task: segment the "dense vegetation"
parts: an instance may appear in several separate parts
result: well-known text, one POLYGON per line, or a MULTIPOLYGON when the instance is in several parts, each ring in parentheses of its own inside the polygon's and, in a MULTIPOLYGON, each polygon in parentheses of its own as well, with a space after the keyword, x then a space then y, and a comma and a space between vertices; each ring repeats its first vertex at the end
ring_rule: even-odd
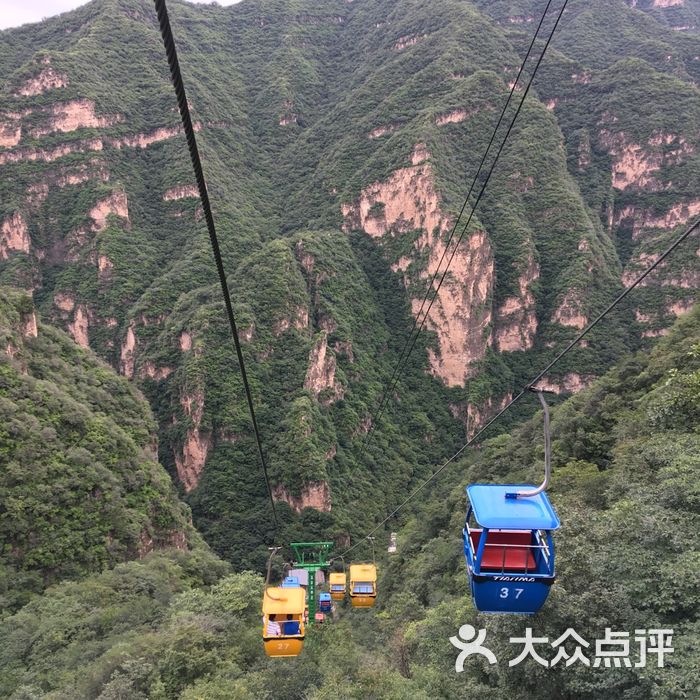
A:
POLYGON ((337 622, 314 628, 298 660, 266 660, 259 637, 262 577, 249 572, 229 574, 225 565, 203 551, 153 554, 83 581, 58 585, 0 624, 4 645, 0 657, 0 692, 12 698, 195 699, 332 697, 453 698, 482 694, 502 700, 517 698, 593 699, 615 697, 667 700, 694 697, 698 673, 698 619, 700 546, 697 472, 700 462, 700 310, 680 321, 652 353, 629 357, 591 387, 555 409, 553 416, 554 479, 551 495, 564 524, 556 539, 559 576, 545 609, 532 619, 478 615, 468 597, 460 534, 464 513, 464 484, 476 480, 530 480, 541 470, 542 448, 540 415, 511 433, 490 440, 447 473, 399 531, 399 553, 380 556, 380 608, 358 611, 341 606, 337 622), (632 633, 637 629, 673 628, 673 649, 664 668, 588 668, 579 664, 546 670, 529 660, 510 669, 505 662, 518 652, 507 638, 522 635, 526 624, 553 640, 570 626, 588 641, 601 637, 605 627, 632 633), (447 640, 466 621, 488 630, 488 646, 498 654, 499 666, 490 667, 475 659, 468 660, 463 674, 454 673, 455 651, 447 640))
POLYGON ((168 475, 156 460, 154 452, 155 426, 149 406, 132 385, 89 352, 81 351, 65 333, 40 323, 37 332, 31 300, 26 294, 0 288, 0 447, 0 598, 3 611, 13 610, 47 585, 69 578, 77 578, 149 552, 155 546, 188 546, 188 510, 177 498, 168 475))
MULTIPOLYGON (((413 247, 424 231, 396 227, 380 238, 341 233, 341 205, 352 203, 363 189, 410 165, 416 144, 424 144, 444 215, 455 216, 529 38, 541 4, 528 0, 509 2, 329 2, 251 0, 229 8, 172 2, 170 9, 225 258, 243 330, 274 484, 296 499, 310 483, 330 484, 331 514, 282 512, 291 532, 357 534, 360 524, 381 514, 464 437, 466 413, 485 415, 524 384, 577 330, 554 319, 556 310, 567 298, 580 323, 602 308, 619 288, 621 271, 633 271, 678 232, 681 222, 634 231, 635 221, 695 206, 700 167, 695 147, 699 125, 695 30, 673 31, 680 21, 690 24, 694 1, 682 11, 614 3, 571 4, 469 231, 485 230, 494 271, 486 299, 463 312, 467 327, 479 316, 488 322, 468 332, 474 344, 489 346, 470 368, 471 381, 449 389, 426 374, 429 354, 438 348, 437 333, 424 332, 368 453, 362 449, 368 424, 411 326, 410 305, 424 295, 429 251, 413 247), (505 323, 497 309, 519 297, 531 263, 540 270, 530 283, 538 329, 529 343, 502 353, 493 340, 505 323), (665 160, 649 186, 610 187, 616 137, 665 160), (306 380, 312 350, 327 333, 329 362, 336 364, 335 387, 315 393, 306 380), (305 272, 298 245, 309 247, 316 272, 305 272), (358 518, 356 499, 369 488, 381 495, 363 501, 358 518), (457 110, 466 114, 460 122, 439 121, 457 110), (407 256, 412 260, 402 276, 392 271, 407 256), (303 423, 313 425, 310 435, 297 439, 303 423)), ((0 222, 21 214, 31 250, 12 250, 0 260, 0 282, 34 290, 34 301, 45 320, 82 334, 82 341, 141 386, 157 416, 160 462, 182 483, 177 463, 195 429, 206 466, 188 464, 194 522, 220 554, 242 566, 261 566, 269 519, 240 387, 198 202, 186 189, 193 182, 178 122, 152 5, 146 0, 96 0, 64 16, 4 33, 0 48, 0 127, 21 130, 18 144, 0 149, 19 158, 0 165, 0 222), (20 91, 47 67, 65 79, 62 87, 28 95, 20 91), (95 115, 75 127, 55 121, 63 106, 78 101, 95 115), (103 221, 93 211, 99 203, 108 211, 103 221), (61 147, 74 152, 48 156, 61 147)), ((695 252, 689 245, 607 325, 567 357, 550 378, 554 383, 600 375, 621 353, 645 344, 688 305, 695 282, 695 252)))
MULTIPOLYGON (((430 473, 436 452, 442 456, 458 444, 454 421, 439 384, 420 370, 422 358, 419 351, 404 388, 411 408, 391 411, 386 432, 376 436, 361 468, 356 457, 366 434, 359 426, 373 407, 363 391, 376 398, 399 350, 400 332, 411 324, 387 263, 360 237, 352 239, 358 247, 365 246, 367 271, 360 267, 346 236, 335 232, 312 232, 270 242, 243 261, 235 276, 238 281, 237 308, 242 329, 253 329, 245 350, 254 361, 255 397, 262 404, 258 417, 264 432, 273 483, 281 483, 297 498, 306 482, 329 482, 333 502, 331 514, 305 508, 299 521, 285 502, 277 506, 287 530, 281 538, 325 537, 329 526, 348 532, 380 506, 385 509, 400 498, 412 480, 430 473), (335 384, 317 392, 305 385, 309 353, 319 343, 336 356, 335 384), (376 493, 371 503, 362 501, 365 493, 376 493), (342 386, 343 396, 334 399, 336 388, 342 386), (308 316, 308 325, 297 321, 308 316)), ((262 568, 267 554, 264 544, 273 537, 273 520, 261 484, 257 455, 252 440, 237 439, 248 430, 247 406, 239 400, 243 391, 232 344, 217 345, 228 329, 220 311, 219 288, 188 295, 173 310, 166 329, 150 341, 157 348, 174 348, 163 364, 177 363, 177 337, 183 327, 196 339, 195 351, 186 357, 180 370, 187 395, 201 392, 207 397, 199 430, 215 436, 215 445, 197 490, 189 497, 197 527, 227 560, 262 568), (231 465, 251 465, 245 469, 232 469, 231 465)), ((179 420, 166 431, 162 445, 178 444, 188 426, 177 395, 163 393, 160 385, 152 381, 145 388, 164 424, 172 414, 179 420)), ((172 452, 161 448, 162 463, 172 466, 172 452)))
POLYGON ((95 0, 69 14, 0 34, 0 639, 0 695, 14 700, 391 697, 460 697, 658 700, 692 698, 700 671, 699 504, 700 311, 688 313, 699 287, 697 237, 687 242, 546 378, 563 394, 554 400, 554 501, 565 525, 557 538, 559 579, 544 611, 530 621, 537 634, 557 637, 569 626, 591 642, 605 631, 673 627, 675 651, 664 669, 508 666, 508 637, 521 635, 527 621, 477 616, 468 597, 460 537, 466 482, 531 479, 541 471, 541 420, 535 400, 520 402, 476 450, 465 455, 386 529, 399 532, 399 554, 381 555, 379 609, 359 613, 343 607, 335 623, 314 629, 299 660, 266 660, 259 639, 262 576, 269 542, 332 538, 342 544, 364 533, 463 443, 465 435, 521 387, 700 211, 700 1, 610 0, 571 2, 460 252, 483 236, 479 265, 449 275, 458 314, 422 334, 366 450, 364 440, 426 288, 431 257, 448 232, 419 225, 420 214, 455 218, 540 14, 542 0, 246 0, 229 8, 172 1, 169 5, 282 524, 275 532, 199 206, 151 0, 95 0), (450 637, 464 622, 487 628, 498 667, 469 660, 465 674, 456 674, 450 637), (470 364, 466 345, 457 359, 470 379, 448 387, 434 367, 442 336, 463 333, 485 352, 470 364), (395 193, 403 210, 382 233, 345 215, 371 187, 385 183, 387 192, 367 212, 375 224, 385 221, 395 193), (485 298, 460 308, 459 292, 484 282, 485 298), (497 338, 509 322, 520 343, 505 350, 497 338), (567 401, 564 395, 597 377, 597 382, 567 401), (35 88, 42 74, 60 85, 35 88))

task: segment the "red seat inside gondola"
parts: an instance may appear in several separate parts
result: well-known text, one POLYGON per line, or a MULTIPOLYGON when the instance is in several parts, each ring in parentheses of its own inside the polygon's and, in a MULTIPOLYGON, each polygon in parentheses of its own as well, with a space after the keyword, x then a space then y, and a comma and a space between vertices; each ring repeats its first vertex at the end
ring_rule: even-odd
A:
MULTIPOLYGON (((489 530, 481 564, 481 569, 511 571, 533 571, 537 568, 532 547, 532 533, 529 531, 489 530)), ((474 550, 477 550, 482 532, 482 530, 472 529, 469 534, 474 550)))

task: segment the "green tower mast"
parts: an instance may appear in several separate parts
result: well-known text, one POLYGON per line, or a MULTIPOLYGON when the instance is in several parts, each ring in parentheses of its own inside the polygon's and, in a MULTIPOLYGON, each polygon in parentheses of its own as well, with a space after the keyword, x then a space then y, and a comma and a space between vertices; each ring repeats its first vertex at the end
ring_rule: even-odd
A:
POLYGON ((294 568, 303 569, 307 571, 309 575, 308 580, 308 588, 307 592, 309 613, 308 624, 313 625, 315 621, 316 605, 316 572, 320 569, 328 569, 330 565, 327 556, 333 546, 333 542, 303 542, 299 543, 289 543, 292 549, 295 557, 294 568))

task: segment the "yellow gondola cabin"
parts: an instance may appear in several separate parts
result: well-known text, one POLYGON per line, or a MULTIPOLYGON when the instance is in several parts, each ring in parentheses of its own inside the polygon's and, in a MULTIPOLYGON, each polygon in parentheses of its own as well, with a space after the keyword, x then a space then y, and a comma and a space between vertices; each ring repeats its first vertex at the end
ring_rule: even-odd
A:
POLYGON ((266 654, 272 657, 290 657, 299 655, 303 647, 305 632, 304 617, 306 592, 302 587, 292 588, 271 587, 265 590, 263 602, 263 641, 266 654))
POLYGON ((355 607, 372 607, 375 603, 377 592, 377 579, 376 566, 373 564, 354 564, 350 566, 350 588, 349 592, 352 605, 355 607))
POLYGON ((338 601, 344 599, 346 592, 346 574, 343 572, 337 572, 333 573, 330 573, 329 578, 330 593, 332 599, 338 601))

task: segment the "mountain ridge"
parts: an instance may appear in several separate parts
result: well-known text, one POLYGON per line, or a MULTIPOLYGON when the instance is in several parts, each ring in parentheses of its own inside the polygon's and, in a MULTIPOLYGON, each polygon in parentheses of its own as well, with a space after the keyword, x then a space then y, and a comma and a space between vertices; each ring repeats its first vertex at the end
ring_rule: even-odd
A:
MULTIPOLYGON (((335 493, 322 476, 350 469, 372 484, 380 458, 393 463, 391 442, 379 435, 402 435, 405 423, 423 425, 438 451, 428 456, 423 437, 400 447, 413 455, 398 461, 414 480, 503 404, 614 296, 696 211, 698 118, 693 67, 686 40, 649 15, 618 1, 608 8, 622 37, 635 32, 645 41, 612 43, 604 53, 591 52, 587 39, 597 37, 603 5, 568 11, 480 208, 426 323, 427 327, 396 396, 403 402, 389 409, 369 455, 362 451, 363 435, 402 347, 403 339, 440 258, 450 229, 517 65, 531 22, 513 23, 507 17, 533 17, 533 2, 513 3, 504 17, 501 4, 438 2, 427 13, 419 2, 332 3, 319 7, 301 0, 290 4, 245 2, 229 9, 172 4, 173 22, 229 277, 241 281, 234 295, 259 401, 264 430, 274 436, 280 410, 308 416, 323 437, 310 440, 297 473, 287 466, 290 446, 270 437, 276 492, 300 508, 304 488, 325 509, 330 503, 337 533, 345 536, 350 499, 342 485, 335 493), (291 253, 276 242, 343 228, 351 246, 324 251, 328 276, 365 285, 359 299, 348 296, 327 318, 314 321, 316 288, 304 289, 291 253), (382 321, 379 308, 388 289, 402 323, 382 321), (362 335, 382 337, 390 336, 372 351, 347 353, 362 335), (628 98, 643 89, 653 94, 634 120, 628 98), (278 406, 268 405, 263 388, 294 379, 275 395, 278 406), (380 368, 370 380, 357 374, 371 356, 380 368), (275 280, 262 305, 257 278, 275 280), (372 300, 362 328, 350 320, 372 300), (676 97, 689 107, 683 120, 673 110, 676 97), (675 61, 660 61, 659 46, 670 49, 675 61), (282 292, 297 295, 290 307, 282 292)), ((182 484, 204 530, 235 505, 237 490, 253 495, 250 435, 235 376, 227 377, 224 391, 204 380, 236 370, 219 314, 210 256, 152 9, 146 1, 104 0, 32 28, 10 31, 0 62, 4 66, 0 281, 33 290, 39 312, 142 386, 159 418, 160 460, 182 484), (217 486, 197 488, 208 468, 217 486)), ((570 354, 546 382, 556 391, 578 390, 604 371, 619 354, 647 343, 692 303, 697 256, 690 248, 675 258, 607 326, 570 354)), ((264 500, 256 496, 244 530, 265 512, 264 500)), ((381 513, 381 505, 367 504, 367 516, 381 513)))

